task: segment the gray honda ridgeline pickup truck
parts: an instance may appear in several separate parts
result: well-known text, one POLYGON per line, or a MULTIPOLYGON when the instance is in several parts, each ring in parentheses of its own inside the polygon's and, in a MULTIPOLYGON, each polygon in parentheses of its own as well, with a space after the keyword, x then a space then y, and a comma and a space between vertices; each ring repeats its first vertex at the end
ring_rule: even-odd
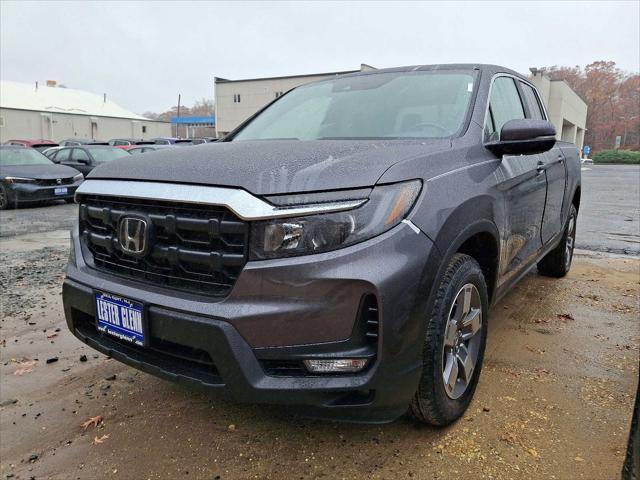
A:
POLYGON ((72 250, 64 284, 64 307, 69 329, 84 343, 126 364, 165 379, 227 391, 240 401, 285 404, 314 416, 364 422, 387 422, 408 411, 419 421, 445 426, 464 414, 479 380, 489 324, 489 308, 534 266, 544 275, 563 278, 571 266, 580 196, 579 152, 575 145, 558 141, 537 90, 525 77, 502 67, 486 65, 433 65, 354 73, 297 87, 269 104, 217 143, 155 152, 98 166, 76 192, 80 219, 72 234, 72 250))

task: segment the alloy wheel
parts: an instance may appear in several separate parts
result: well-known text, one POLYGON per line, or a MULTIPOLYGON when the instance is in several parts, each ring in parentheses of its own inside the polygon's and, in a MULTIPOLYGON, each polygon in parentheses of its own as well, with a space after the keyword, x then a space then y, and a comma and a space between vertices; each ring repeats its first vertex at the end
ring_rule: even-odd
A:
POLYGON ((565 245, 565 268, 568 270, 571 264, 574 247, 575 242, 576 224, 576 219, 574 215, 570 215, 569 222, 567 228, 567 235, 565 245))
POLYGON ((450 309, 444 335, 442 369, 442 377, 446 393, 451 399, 456 399, 463 395, 471 383, 478 358, 481 342, 482 316, 482 306, 480 294, 475 285, 467 283, 458 291, 450 309))

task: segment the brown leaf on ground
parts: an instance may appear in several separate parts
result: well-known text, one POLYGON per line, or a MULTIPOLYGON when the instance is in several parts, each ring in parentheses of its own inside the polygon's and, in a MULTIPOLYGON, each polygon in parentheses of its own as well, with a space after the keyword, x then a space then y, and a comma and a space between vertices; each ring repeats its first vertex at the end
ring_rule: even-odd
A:
POLYGON ((51 339, 56 337, 59 335, 56 333, 51 333, 46 336, 47 339, 51 339))
POLYGON ((90 418, 86 421, 81 424, 81 427, 86 430, 89 426, 92 426, 97 427, 103 420, 103 416, 99 415, 98 416, 92 417, 90 418))
POLYGON ((97 436, 95 437, 94 438, 93 444, 95 445, 104 443, 105 440, 109 438, 110 434, 105 434, 107 435, 104 435, 99 438, 97 436))
POLYGON ((571 320, 575 320, 573 316, 571 314, 567 313, 562 313, 564 314, 557 314, 558 319, 562 320, 563 321, 571 320))
POLYGON ((14 370, 14 375, 20 376, 29 373, 30 373, 35 369, 33 368, 36 364, 36 361, 31 360, 33 361, 23 361, 19 363, 18 364, 18 368, 15 372, 14 370))

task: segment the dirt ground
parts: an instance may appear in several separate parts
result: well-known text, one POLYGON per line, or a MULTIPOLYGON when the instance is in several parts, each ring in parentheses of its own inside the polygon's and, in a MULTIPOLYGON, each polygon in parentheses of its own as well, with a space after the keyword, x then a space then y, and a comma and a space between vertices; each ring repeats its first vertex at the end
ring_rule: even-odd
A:
POLYGON ((227 398, 178 386, 137 371, 97 353, 77 341, 66 328, 62 311, 60 289, 67 253, 67 232, 59 230, 43 234, 31 234, 3 239, 0 252, 0 302, 2 317, 0 328, 0 477, 20 479, 151 479, 166 478, 223 479, 356 479, 446 479, 462 477, 477 479, 607 479, 619 478, 638 374, 640 263, 639 258, 578 254, 569 277, 557 281, 531 273, 518 287, 492 310, 486 359, 476 396, 465 417, 447 429, 418 426, 405 417, 386 425, 362 425, 331 423, 298 417, 281 408, 238 404, 227 398), (98 426, 80 427, 83 422, 98 415, 104 419, 98 426))

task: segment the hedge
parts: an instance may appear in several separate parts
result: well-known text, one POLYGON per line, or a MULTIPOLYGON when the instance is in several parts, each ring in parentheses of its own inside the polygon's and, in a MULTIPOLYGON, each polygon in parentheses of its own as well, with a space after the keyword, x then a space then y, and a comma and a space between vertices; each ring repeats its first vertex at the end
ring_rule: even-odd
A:
POLYGON ((640 152, 636 151, 622 150, 602 150, 594 155, 593 158, 594 163, 607 164, 640 164, 640 152))

